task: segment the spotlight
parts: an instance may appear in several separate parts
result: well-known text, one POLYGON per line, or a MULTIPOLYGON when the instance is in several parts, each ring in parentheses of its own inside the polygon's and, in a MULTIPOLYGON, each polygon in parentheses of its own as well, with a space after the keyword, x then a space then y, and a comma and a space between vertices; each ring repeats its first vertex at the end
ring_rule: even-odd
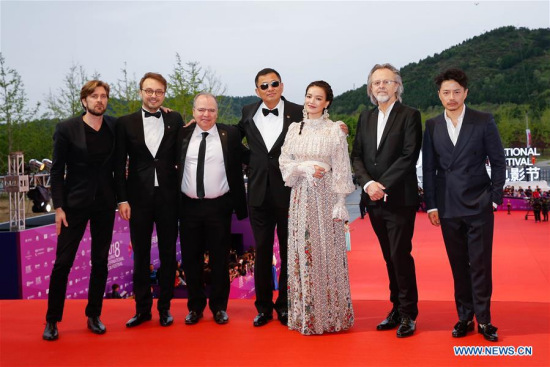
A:
POLYGON ((31 159, 29 162, 29 166, 30 170, 42 171, 45 167, 45 164, 42 162, 36 159, 31 159))
POLYGON ((44 169, 48 171, 50 171, 52 166, 52 161, 49 159, 43 159, 42 162, 43 166, 44 164, 44 169))
POLYGON ((29 190, 26 196, 33 201, 33 205, 32 210, 34 213, 49 212, 51 208, 50 202, 51 196, 47 188, 41 185, 39 185, 34 188, 29 190))

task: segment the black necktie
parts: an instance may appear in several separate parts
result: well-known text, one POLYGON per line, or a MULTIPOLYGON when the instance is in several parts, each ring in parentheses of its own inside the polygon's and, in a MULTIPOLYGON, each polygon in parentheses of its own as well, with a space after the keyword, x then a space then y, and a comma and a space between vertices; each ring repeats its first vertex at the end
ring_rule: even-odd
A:
POLYGON ((158 118, 157 119, 161 117, 161 111, 158 111, 154 113, 152 113, 148 111, 143 109, 145 118, 152 117, 158 118))
POLYGON ((278 108, 273 109, 271 110, 266 108, 262 108, 262 112, 264 116, 266 116, 270 113, 271 113, 276 116, 278 116, 278 108))
POLYGON ((196 179, 197 195, 199 199, 203 199, 205 197, 204 180, 204 165, 205 161, 206 143, 206 138, 209 133, 207 132, 202 132, 202 139, 199 146, 197 170, 196 179))

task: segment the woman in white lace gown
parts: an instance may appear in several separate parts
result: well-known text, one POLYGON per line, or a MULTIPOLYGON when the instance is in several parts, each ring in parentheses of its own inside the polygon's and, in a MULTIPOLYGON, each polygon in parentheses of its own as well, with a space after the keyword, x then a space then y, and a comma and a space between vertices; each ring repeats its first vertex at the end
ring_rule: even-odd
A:
POLYGON ((289 214, 288 267, 288 328, 306 335, 347 330, 353 325, 354 319, 349 283, 344 223, 349 217, 345 204, 345 197, 354 190, 348 153, 348 147, 345 134, 341 129, 339 123, 329 120, 327 110, 334 97, 330 85, 323 81, 312 82, 307 88, 304 113, 304 121, 290 125, 279 160, 282 175, 286 185, 292 187, 289 214))

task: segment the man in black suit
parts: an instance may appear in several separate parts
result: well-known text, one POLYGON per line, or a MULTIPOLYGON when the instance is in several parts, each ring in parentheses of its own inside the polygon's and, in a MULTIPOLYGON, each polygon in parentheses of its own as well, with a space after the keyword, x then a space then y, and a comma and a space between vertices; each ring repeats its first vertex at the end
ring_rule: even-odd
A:
POLYGON ((152 298, 149 275, 150 255, 153 225, 156 229, 161 266, 159 283, 160 293, 157 304, 161 326, 169 326, 174 322, 170 310, 170 304, 173 294, 176 264, 177 216, 177 197, 176 142, 177 134, 183 123, 181 116, 175 112, 164 113, 160 108, 164 100, 167 84, 165 77, 156 73, 146 73, 140 82, 140 94, 143 102, 141 111, 118 118, 116 132, 115 177, 119 212, 122 218, 130 221, 130 233, 134 254, 134 266, 133 283, 136 305, 136 314, 127 322, 126 327, 133 327, 151 319, 152 298), (128 167, 126 172, 127 159, 128 167))
POLYGON ((423 149, 423 177, 424 194, 430 221, 435 226, 441 225, 444 240, 454 279, 455 299, 459 320, 452 332, 452 337, 462 337, 474 329, 473 316, 477 319, 479 332, 489 341, 498 341, 497 328, 491 324, 490 303, 492 291, 492 246, 494 223, 493 209, 502 203, 503 188, 506 174, 504 150, 493 115, 469 109, 464 103, 468 93, 467 85, 468 79, 465 73, 458 69, 448 69, 435 78, 438 89, 438 95, 445 109, 444 113, 426 122, 423 149), (489 158, 491 175, 487 174, 486 163, 489 158))
POLYGON ((354 170, 357 178, 367 195, 367 209, 371 223, 380 243, 389 278, 390 288, 390 297, 393 307, 386 319, 377 326, 377 330, 389 330, 399 325, 396 337, 405 337, 413 335, 416 328, 417 306, 418 298, 414 260, 411 254, 415 218, 418 205, 418 186, 416 172, 416 164, 421 147, 422 131, 420 112, 401 103, 403 88, 400 72, 390 64, 376 64, 370 72, 367 84, 367 91, 371 100, 377 107, 361 113, 351 156, 354 170))
POLYGON ((108 254, 111 242, 116 203, 113 176, 113 159, 115 135, 115 120, 108 116, 104 116, 109 98, 109 85, 99 80, 93 80, 86 83, 81 89, 80 98, 86 113, 57 124, 54 136, 53 163, 50 171, 52 195, 55 212, 56 231, 58 236, 56 258, 51 276, 48 297, 47 323, 43 335, 44 340, 56 340, 58 336, 57 322, 62 320, 68 277, 87 224, 89 220, 92 240, 91 247, 91 271, 86 312, 88 329, 97 334, 103 334, 107 330, 99 318, 108 274, 108 254))
POLYGON ((217 324, 224 324, 228 322, 227 307, 230 290, 229 267, 229 257, 231 238, 231 222, 233 211, 239 220, 247 217, 246 201, 241 156, 243 149, 239 132, 236 127, 216 123, 218 107, 215 97, 207 93, 200 93, 195 97, 193 107, 193 117, 197 124, 182 128, 178 136, 177 154, 178 168, 178 181, 180 189, 180 237, 182 253, 182 262, 187 281, 189 313, 184 322, 189 325, 196 324, 202 316, 207 300, 203 276, 204 266, 204 253, 208 250, 211 273, 211 287, 209 297, 209 307, 217 324))
POLYGON ((254 326, 263 326, 271 319, 274 307, 282 324, 286 326, 288 316, 287 293, 287 251, 288 229, 288 212, 290 197, 290 187, 285 187, 279 167, 279 155, 290 123, 302 121, 303 106, 287 101, 282 96, 284 86, 278 72, 268 67, 258 72, 255 78, 256 93, 262 100, 243 107, 242 116, 238 126, 242 137, 246 137, 250 152, 245 161, 248 165, 248 202, 250 213, 250 220, 256 244, 256 256, 254 272, 256 299, 255 303, 258 313, 253 322, 254 326), (279 252, 281 260, 281 270, 279 278, 279 292, 275 305, 273 302, 272 267, 274 236, 276 228, 279 242, 279 252))

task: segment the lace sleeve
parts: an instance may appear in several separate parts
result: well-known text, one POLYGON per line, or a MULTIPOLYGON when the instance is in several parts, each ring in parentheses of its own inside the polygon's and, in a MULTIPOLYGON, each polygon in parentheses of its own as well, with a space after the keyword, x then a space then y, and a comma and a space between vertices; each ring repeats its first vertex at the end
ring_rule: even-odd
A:
POLYGON ((345 133, 340 128, 340 120, 333 127, 334 134, 338 135, 337 144, 334 145, 331 159, 333 164, 331 164, 333 173, 332 178, 332 188, 336 195, 336 202, 333 209, 333 219, 349 220, 349 215, 345 205, 345 199, 347 195, 354 191, 355 187, 352 181, 352 177, 350 161, 348 153, 348 146, 345 133))
POLYGON ((289 127, 285 140, 281 149, 281 154, 279 158, 279 164, 282 176, 286 186, 290 187, 294 186, 300 177, 304 177, 306 173, 304 169, 291 152, 291 148, 296 142, 299 130, 299 123, 292 123, 289 127))

